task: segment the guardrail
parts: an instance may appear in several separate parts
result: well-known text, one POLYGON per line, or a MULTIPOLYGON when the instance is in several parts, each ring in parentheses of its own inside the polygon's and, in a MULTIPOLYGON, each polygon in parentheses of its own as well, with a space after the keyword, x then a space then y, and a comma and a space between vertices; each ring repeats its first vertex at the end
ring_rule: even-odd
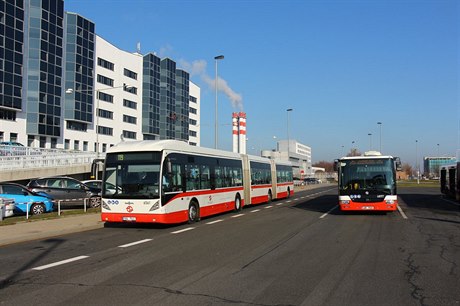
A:
MULTIPOLYGON (((17 169, 30 169, 48 167, 63 167, 73 165, 91 164, 92 162, 97 156, 96 152, 74 151, 69 151, 54 149, 41 149, 43 150, 33 152, 28 149, 27 154, 13 155, 6 155, 0 156, 0 171, 9 171, 17 169)), ((105 154, 102 154, 101 158, 103 158, 105 154)))

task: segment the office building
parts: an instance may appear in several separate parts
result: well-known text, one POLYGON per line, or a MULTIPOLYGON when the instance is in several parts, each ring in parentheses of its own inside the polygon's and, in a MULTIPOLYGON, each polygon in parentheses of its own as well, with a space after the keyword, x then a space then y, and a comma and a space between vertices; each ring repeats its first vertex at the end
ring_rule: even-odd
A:
POLYGON ((200 118, 200 88, 190 81, 188 72, 176 68, 176 63, 170 58, 160 59, 152 52, 142 55, 139 47, 135 53, 122 50, 94 33, 97 24, 76 13, 64 12, 64 0, 51 1, 37 0, 3 2, 0 6, 0 24, 4 30, 0 32, 0 124, 0 141, 17 141, 32 147, 104 152, 111 146, 121 141, 152 139, 180 139, 200 146, 199 122, 200 118))

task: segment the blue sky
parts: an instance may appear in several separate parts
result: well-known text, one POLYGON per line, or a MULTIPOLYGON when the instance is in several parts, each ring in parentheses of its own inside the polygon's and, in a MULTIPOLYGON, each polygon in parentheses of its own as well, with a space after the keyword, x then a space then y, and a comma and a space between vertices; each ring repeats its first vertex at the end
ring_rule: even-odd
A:
POLYGON ((95 22, 97 34, 122 50, 134 52, 139 41, 142 53, 155 52, 161 57, 169 57, 191 73, 191 80, 201 87, 201 120, 202 146, 214 147, 214 129, 215 91, 208 81, 215 78, 214 56, 222 54, 226 57, 218 63, 218 75, 228 84, 227 93, 220 91, 218 95, 219 149, 231 150, 231 113, 244 110, 247 114, 248 153, 258 154, 260 150, 275 148, 276 139, 287 139, 288 115, 286 109, 293 108, 289 115, 290 137, 312 148, 312 161, 331 161, 348 152, 352 146, 362 151, 379 149, 381 143, 383 153, 401 157, 402 161, 414 165, 417 152, 421 163, 424 156, 456 156, 460 145, 459 53, 460 5, 458 0, 356 0, 352 1, 330 0, 305 1, 285 0, 166 0, 65 0, 65 10, 77 13, 95 22))

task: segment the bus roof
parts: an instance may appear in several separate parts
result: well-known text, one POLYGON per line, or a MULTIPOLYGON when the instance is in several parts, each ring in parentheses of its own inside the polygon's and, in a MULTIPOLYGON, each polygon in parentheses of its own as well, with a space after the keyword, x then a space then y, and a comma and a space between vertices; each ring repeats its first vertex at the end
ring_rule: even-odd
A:
MULTIPOLYGON (((112 147, 107 150, 107 153, 125 152, 148 151, 167 151, 168 153, 179 152, 204 155, 208 156, 225 157, 229 158, 240 159, 243 154, 221 150, 190 145, 184 141, 174 140, 145 140, 141 141, 123 141, 112 147)), ((270 159, 264 157, 249 155, 248 154, 249 160, 270 163, 270 159)), ((290 162, 283 162, 276 159, 275 164, 292 165, 290 162)))
POLYGON ((357 160, 374 159, 394 159, 394 157, 393 156, 385 155, 378 155, 376 156, 371 155, 367 156, 348 156, 340 158, 339 160, 357 160))

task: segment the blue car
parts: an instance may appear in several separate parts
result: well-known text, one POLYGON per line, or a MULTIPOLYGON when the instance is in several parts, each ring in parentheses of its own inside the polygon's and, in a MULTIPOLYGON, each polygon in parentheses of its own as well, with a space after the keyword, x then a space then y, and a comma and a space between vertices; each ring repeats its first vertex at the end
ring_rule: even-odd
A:
POLYGON ((5 198, 14 199, 15 203, 15 214, 25 214, 27 211, 27 206, 29 206, 29 213, 35 215, 41 214, 47 212, 52 212, 54 209, 54 204, 51 197, 45 193, 37 193, 29 191, 25 186, 19 184, 13 183, 0 183, 0 197, 5 198))

